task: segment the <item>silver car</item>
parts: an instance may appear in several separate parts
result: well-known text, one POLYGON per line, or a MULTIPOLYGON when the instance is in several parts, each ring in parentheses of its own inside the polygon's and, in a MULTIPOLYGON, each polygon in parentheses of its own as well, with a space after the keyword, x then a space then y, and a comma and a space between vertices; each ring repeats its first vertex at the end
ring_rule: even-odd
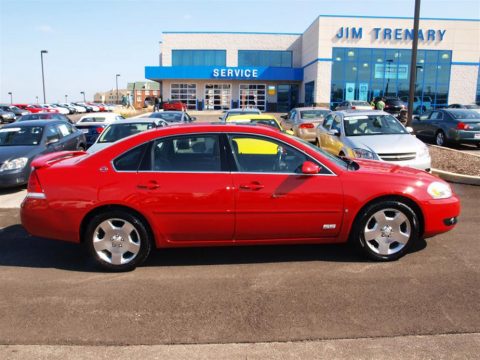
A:
POLYGON ((258 114, 262 114, 260 110, 256 108, 233 108, 235 109, 231 109, 224 111, 224 113, 219 118, 222 122, 226 122, 226 119, 231 116, 236 115, 258 114))
POLYGON ((409 133, 414 129, 404 127, 398 120, 386 112, 370 110, 372 111, 343 111, 333 112, 326 117, 324 124, 316 128, 316 142, 319 147, 335 155, 348 156, 383 161, 428 171, 431 167, 431 160, 427 145, 409 133))
POLYGON ((315 134, 315 130, 317 126, 322 124, 326 116, 331 112, 328 108, 318 107, 300 107, 298 108, 294 108, 287 114, 281 116, 281 124, 284 129, 293 131, 294 135, 307 141, 314 142, 316 138, 315 134))
POLYGON ((356 100, 352 100, 350 101, 345 101, 339 104, 335 109, 336 111, 343 110, 372 110, 373 106, 367 102, 365 101, 356 100))

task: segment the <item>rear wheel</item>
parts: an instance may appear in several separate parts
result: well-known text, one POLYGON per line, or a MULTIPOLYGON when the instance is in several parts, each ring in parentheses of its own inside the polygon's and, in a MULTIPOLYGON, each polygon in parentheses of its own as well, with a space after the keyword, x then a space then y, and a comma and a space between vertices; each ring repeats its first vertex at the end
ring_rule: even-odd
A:
POLYGON ((124 210, 115 210, 99 214, 92 218, 87 227, 84 240, 87 245, 91 255, 98 265, 107 270, 114 271, 129 271, 144 262, 151 250, 151 239, 145 223, 137 216, 124 210))
POLYGON ((414 211, 404 203, 397 201, 382 201, 371 205, 360 213, 352 229, 351 240, 361 251, 365 255, 373 260, 382 261, 388 261, 395 260, 403 256, 418 238, 419 234, 418 218, 414 211))
POLYGON ((440 131, 437 132, 435 136, 435 141, 436 145, 441 146, 445 146, 446 144, 446 138, 444 132, 440 130, 440 131))

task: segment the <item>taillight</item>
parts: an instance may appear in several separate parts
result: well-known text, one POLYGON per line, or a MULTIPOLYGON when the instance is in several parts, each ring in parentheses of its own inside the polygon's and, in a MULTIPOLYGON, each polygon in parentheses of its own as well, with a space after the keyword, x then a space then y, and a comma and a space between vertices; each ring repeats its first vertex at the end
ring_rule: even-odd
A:
POLYGON ((27 194, 26 196, 31 198, 44 199, 46 198, 40 183, 36 170, 33 170, 30 175, 27 188, 27 194))
POLYGON ((304 123, 300 125, 299 128, 308 129, 312 129, 314 128, 314 124, 310 123, 304 123))
POLYGON ((102 127, 97 127, 96 130, 97 133, 100 134, 103 132, 104 128, 102 127))
POLYGON ((459 122, 456 127, 457 129, 462 130, 472 130, 473 128, 473 127, 469 125, 462 122, 459 122))
POLYGON ((357 108, 354 106, 352 106, 351 109, 355 110, 357 108))

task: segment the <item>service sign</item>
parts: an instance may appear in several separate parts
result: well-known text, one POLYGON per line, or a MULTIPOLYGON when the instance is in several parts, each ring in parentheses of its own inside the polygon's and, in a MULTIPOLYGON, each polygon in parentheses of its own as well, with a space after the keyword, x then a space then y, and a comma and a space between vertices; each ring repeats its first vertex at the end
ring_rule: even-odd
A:
POLYGON ((258 69, 254 68, 213 68, 213 77, 216 78, 239 79, 237 78, 246 79, 254 79, 258 78, 259 74, 258 69))

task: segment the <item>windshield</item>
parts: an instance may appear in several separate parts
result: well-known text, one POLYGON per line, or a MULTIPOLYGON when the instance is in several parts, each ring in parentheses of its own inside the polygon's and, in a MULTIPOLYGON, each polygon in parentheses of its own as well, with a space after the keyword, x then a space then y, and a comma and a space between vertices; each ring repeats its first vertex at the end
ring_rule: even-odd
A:
POLYGON ((457 119, 468 120, 468 119, 475 120, 480 119, 480 115, 478 112, 471 110, 463 110, 457 109, 459 110, 451 110, 449 111, 453 118, 457 119))
POLYGON ((328 110, 303 110, 305 111, 300 111, 300 115, 301 119, 311 119, 322 118, 326 116, 326 115, 331 112, 328 110))
POLYGON ((109 126, 104 130, 99 138, 98 143, 107 143, 114 142, 123 138, 136 134, 140 132, 145 131, 154 127, 154 123, 131 123, 127 124, 114 124, 109 126))
POLYGON ((388 115, 362 115, 360 116, 353 116, 344 118, 345 135, 348 136, 381 135, 388 134, 408 134, 408 131, 403 127, 399 121, 392 116, 388 115))
POLYGON ((55 115, 51 114, 26 114, 28 115, 23 115, 19 120, 19 121, 36 120, 49 119, 53 119, 55 115))
POLYGON ((464 106, 468 109, 480 109, 480 106, 479 106, 475 104, 469 104, 471 105, 466 105, 464 106))
POLYGON ((155 118, 159 118, 163 119, 168 122, 181 122, 183 113, 179 112, 172 113, 170 112, 159 112, 151 115, 150 117, 155 118))
POLYGON ((33 126, 25 126, 21 127, 17 127, 5 128, 0 129, 0 146, 29 146, 38 145, 42 139, 43 127, 33 126))
POLYGON ((105 122, 106 119, 103 117, 86 117, 88 118, 84 118, 79 121, 81 122, 105 122))

